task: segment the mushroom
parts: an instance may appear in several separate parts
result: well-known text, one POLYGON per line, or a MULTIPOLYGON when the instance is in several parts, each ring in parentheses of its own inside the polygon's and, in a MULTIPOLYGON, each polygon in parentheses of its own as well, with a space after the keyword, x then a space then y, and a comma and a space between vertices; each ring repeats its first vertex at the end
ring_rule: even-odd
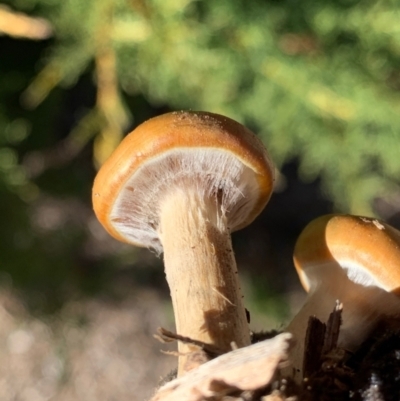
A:
POLYGON ((400 314, 400 300, 396 293, 400 286, 400 232, 387 224, 373 218, 347 215, 326 215, 313 220, 301 233, 295 246, 294 255, 294 263, 301 282, 308 295, 305 304, 287 327, 287 331, 294 335, 296 343, 290 354, 293 364, 293 373, 296 380, 302 380, 304 345, 309 316, 314 316, 325 323, 338 300, 343 306, 342 324, 338 341, 338 346, 351 352, 355 351, 384 317, 400 314))
MULTIPOLYGON (((178 334, 215 346, 223 352, 229 351, 233 341, 239 348, 250 344, 250 335, 240 288, 237 269, 231 243, 231 232, 246 226, 254 220, 268 202, 273 186, 273 167, 265 148, 257 137, 242 125, 226 117, 212 113, 183 111, 170 113, 151 119, 139 126, 125 138, 99 171, 93 186, 93 206, 98 219, 109 233, 115 238, 135 245, 154 249, 158 253, 164 252, 165 273, 170 289, 178 334)), ((193 346, 179 343, 179 376, 185 371, 186 356, 193 346)))

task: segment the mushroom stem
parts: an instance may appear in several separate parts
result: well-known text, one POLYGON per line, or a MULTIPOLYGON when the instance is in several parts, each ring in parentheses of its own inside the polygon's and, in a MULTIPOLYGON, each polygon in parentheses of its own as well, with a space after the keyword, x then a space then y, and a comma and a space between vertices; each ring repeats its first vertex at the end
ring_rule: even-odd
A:
MULTIPOLYGON (((160 208, 160 216, 159 235, 163 246, 166 276, 170 288, 178 334, 197 340, 214 345, 223 351, 230 351, 232 341, 239 347, 250 345, 250 334, 240 289, 237 269, 231 242, 230 232, 224 212, 221 208, 218 195, 205 197, 187 187, 185 190, 176 190, 163 201, 160 208)), ((186 354, 192 350, 192 345, 179 343, 179 356, 178 377, 185 372, 186 354)))

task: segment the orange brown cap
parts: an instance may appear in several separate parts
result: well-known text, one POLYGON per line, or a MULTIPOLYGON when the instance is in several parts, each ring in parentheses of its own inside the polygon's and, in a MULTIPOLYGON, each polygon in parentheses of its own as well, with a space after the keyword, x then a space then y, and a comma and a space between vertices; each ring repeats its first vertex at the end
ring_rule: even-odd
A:
POLYGON ((326 215, 313 220, 303 231, 298 238, 294 252, 294 263, 303 286, 308 291, 315 286, 324 274, 324 269, 328 269, 333 264, 342 268, 350 280, 362 285, 379 287, 389 292, 395 292, 400 286, 400 232, 389 225, 374 218, 348 215, 326 215))
POLYGON ((141 246, 150 247, 160 251, 162 249, 157 231, 159 220, 160 201, 172 190, 177 187, 187 190, 194 190, 205 197, 213 197, 221 202, 221 209, 228 219, 228 225, 232 231, 240 229, 251 223, 264 207, 268 201, 272 192, 274 177, 274 168, 266 150, 259 139, 248 129, 231 119, 220 115, 204 112, 192 112, 182 111, 165 114, 149 120, 139 126, 125 138, 99 171, 94 183, 92 195, 94 210, 98 219, 110 234, 119 240, 141 246))

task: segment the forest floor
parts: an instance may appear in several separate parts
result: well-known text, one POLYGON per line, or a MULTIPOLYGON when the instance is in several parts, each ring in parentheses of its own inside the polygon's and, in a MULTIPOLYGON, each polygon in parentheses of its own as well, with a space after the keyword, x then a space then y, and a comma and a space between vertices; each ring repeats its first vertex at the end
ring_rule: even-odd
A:
POLYGON ((55 318, 32 317, 18 297, 12 291, 4 290, 0 293, 0 400, 19 401, 141 401, 149 399, 161 378, 167 374, 176 363, 175 358, 162 353, 161 349, 169 349, 166 345, 159 343, 153 336, 158 326, 171 327, 171 322, 165 312, 164 303, 153 290, 144 290, 136 293, 130 298, 118 303, 100 299, 74 302, 65 305, 55 318))

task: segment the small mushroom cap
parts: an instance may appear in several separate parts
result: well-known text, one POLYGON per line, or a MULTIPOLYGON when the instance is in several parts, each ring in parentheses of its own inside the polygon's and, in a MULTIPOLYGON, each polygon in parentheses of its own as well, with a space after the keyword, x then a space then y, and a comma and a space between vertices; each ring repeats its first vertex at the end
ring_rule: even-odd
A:
POLYGON ((309 223, 300 235, 295 246, 294 255, 294 263, 302 284, 306 291, 315 288, 333 266, 340 266, 351 281, 364 286, 374 286, 379 287, 389 292, 397 292, 400 285, 400 232, 389 225, 374 218, 348 215, 326 215, 318 218, 309 223))
POLYGON ((139 126, 125 138, 99 171, 95 179, 92 195, 94 210, 98 219, 110 234, 119 240, 140 246, 151 247, 161 252, 162 248, 157 232, 160 204, 170 191, 178 188, 195 191, 201 196, 220 200, 221 210, 227 218, 231 231, 240 229, 252 222, 265 206, 272 192, 274 177, 274 169, 266 150, 259 139, 242 125, 226 117, 212 113, 183 111, 165 114, 149 120, 139 126))

